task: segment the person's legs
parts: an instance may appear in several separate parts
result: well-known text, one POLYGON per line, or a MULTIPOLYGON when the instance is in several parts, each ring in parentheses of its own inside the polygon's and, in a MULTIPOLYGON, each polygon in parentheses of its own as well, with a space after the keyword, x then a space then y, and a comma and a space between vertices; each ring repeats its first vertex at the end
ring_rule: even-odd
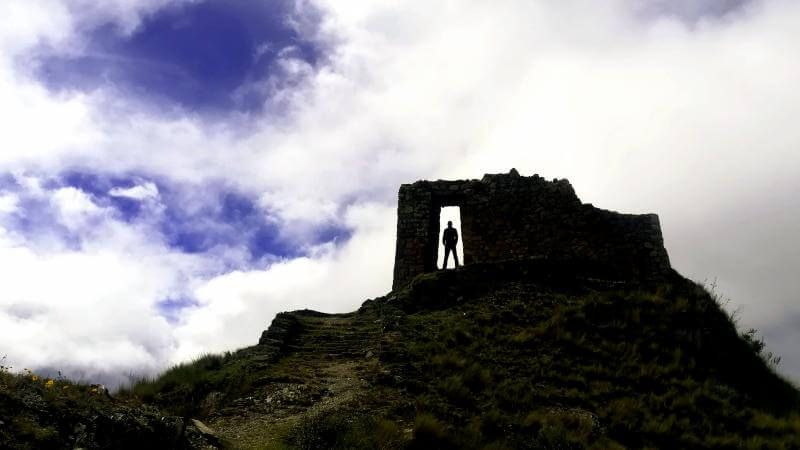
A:
POLYGON ((452 249, 455 265, 456 268, 458 268, 460 264, 459 263, 458 255, 455 246, 452 249))
POLYGON ((450 251, 451 251, 450 247, 446 246, 445 247, 445 253, 443 263, 442 270, 446 269, 450 251))

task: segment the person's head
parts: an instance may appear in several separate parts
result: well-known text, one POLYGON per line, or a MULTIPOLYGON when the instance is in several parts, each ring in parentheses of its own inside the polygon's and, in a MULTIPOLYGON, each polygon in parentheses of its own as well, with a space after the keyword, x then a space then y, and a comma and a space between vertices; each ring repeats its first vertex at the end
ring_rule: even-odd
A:
POLYGON ((452 228, 452 221, 449 221, 447 222, 448 228, 452 228))

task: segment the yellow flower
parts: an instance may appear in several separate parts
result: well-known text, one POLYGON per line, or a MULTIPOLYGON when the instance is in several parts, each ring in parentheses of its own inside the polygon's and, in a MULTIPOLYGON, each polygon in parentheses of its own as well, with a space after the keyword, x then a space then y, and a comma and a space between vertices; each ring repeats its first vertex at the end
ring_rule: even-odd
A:
POLYGON ((54 380, 50 379, 45 383, 45 387, 48 388, 52 388, 54 385, 54 380))
POLYGON ((36 375, 32 375, 31 378, 34 381, 38 381, 39 377, 36 375))
POLYGON ((62 387, 62 390, 67 390, 69 387, 69 385, 66 385, 62 387))
POLYGON ((92 393, 96 393, 98 392, 97 388, 92 388, 91 391, 92 393))

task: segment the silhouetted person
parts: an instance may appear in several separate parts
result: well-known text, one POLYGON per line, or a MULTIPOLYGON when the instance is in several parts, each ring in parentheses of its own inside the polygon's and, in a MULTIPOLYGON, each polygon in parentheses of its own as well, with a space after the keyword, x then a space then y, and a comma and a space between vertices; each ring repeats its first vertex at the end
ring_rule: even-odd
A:
POLYGON ((456 268, 459 266, 459 262, 457 253, 456 249, 456 245, 458 241, 458 234, 455 228, 452 227, 452 221, 448 221, 447 227, 443 232, 443 243, 445 248, 445 252, 442 270, 446 269, 449 255, 451 251, 452 251, 456 268))

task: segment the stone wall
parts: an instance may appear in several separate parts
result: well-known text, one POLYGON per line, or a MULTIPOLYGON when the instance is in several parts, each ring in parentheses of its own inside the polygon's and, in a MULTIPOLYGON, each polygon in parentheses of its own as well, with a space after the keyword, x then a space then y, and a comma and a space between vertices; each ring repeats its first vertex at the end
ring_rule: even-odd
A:
POLYGON ((393 288, 401 287, 416 275, 436 270, 440 228, 439 217, 442 206, 459 206, 461 214, 460 234, 464 249, 463 264, 539 258, 579 261, 583 264, 594 264, 606 274, 620 277, 653 278, 667 273, 671 266, 664 246, 658 217, 654 214, 632 215, 603 210, 580 202, 569 182, 565 179, 548 181, 536 175, 523 178, 513 168, 509 174, 486 174, 481 180, 425 181, 402 185, 399 192, 397 240, 393 288))

